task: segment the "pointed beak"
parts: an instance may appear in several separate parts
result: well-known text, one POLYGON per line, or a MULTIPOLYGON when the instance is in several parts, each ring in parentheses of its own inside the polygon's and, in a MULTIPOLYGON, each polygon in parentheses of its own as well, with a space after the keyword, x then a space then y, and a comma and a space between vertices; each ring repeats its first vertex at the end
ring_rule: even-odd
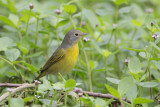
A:
POLYGON ((83 35, 87 35, 89 33, 83 33, 83 35))

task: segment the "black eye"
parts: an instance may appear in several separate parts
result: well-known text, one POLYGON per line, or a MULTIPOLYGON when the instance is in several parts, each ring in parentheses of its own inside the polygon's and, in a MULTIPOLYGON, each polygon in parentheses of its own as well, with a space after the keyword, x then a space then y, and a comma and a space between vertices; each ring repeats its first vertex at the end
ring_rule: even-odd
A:
POLYGON ((75 33, 75 36, 78 36, 78 33, 75 33))

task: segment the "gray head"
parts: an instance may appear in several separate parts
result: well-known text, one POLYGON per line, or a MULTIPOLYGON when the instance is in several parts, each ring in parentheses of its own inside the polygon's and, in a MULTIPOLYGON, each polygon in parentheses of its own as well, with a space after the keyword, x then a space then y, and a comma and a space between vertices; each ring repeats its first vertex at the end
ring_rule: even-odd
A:
POLYGON ((78 43, 78 42, 81 38, 82 36, 87 34, 88 33, 84 33, 78 30, 74 29, 72 30, 71 30, 66 34, 62 43, 63 46, 68 47, 72 46, 73 44, 78 43))

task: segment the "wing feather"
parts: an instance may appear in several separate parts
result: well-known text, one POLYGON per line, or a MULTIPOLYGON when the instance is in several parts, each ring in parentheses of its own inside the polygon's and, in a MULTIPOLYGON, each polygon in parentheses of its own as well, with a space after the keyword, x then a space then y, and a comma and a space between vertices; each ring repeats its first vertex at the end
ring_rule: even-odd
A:
POLYGON ((61 60, 64 55, 65 55, 66 51, 62 48, 63 49, 60 49, 54 52, 53 54, 46 63, 41 70, 41 73, 48 69, 49 68, 54 64, 60 60, 61 60))

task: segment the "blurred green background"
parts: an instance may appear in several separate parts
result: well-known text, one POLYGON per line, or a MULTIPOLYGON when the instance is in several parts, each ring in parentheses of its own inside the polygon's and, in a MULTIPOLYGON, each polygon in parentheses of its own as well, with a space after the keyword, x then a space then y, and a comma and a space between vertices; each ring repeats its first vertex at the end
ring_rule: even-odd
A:
MULTIPOLYGON (((126 97, 132 100, 137 97, 154 98, 159 93, 160 85, 160 47, 159 38, 155 38, 155 36, 160 34, 159 20, 160 14, 160 0, 0 0, 0 83, 18 83, 31 82, 38 74, 40 69, 45 63, 62 41, 65 34, 71 29, 78 29, 86 33, 90 33, 86 37, 90 38, 87 42, 82 39, 79 44, 80 52, 78 63, 71 73, 64 77, 66 79, 73 78, 77 83, 81 83, 80 87, 84 90, 105 93, 107 92, 105 85, 106 83, 119 91, 123 97, 126 97), (120 87, 130 86, 126 84, 133 84, 134 88, 130 89, 122 94, 120 87), (35 6, 30 10, 29 5, 32 3, 35 6), (133 92, 135 96, 129 96, 128 92, 133 92), (60 10, 63 12, 57 15, 56 10, 60 10), (127 77, 132 83, 124 81, 127 77), (70 6, 68 8, 64 8, 65 4, 70 6)), ((49 79, 52 84, 57 83, 59 80, 58 76, 49 75, 49 79)), ((0 88, 1 91, 5 89, 4 88, 0 88)))

